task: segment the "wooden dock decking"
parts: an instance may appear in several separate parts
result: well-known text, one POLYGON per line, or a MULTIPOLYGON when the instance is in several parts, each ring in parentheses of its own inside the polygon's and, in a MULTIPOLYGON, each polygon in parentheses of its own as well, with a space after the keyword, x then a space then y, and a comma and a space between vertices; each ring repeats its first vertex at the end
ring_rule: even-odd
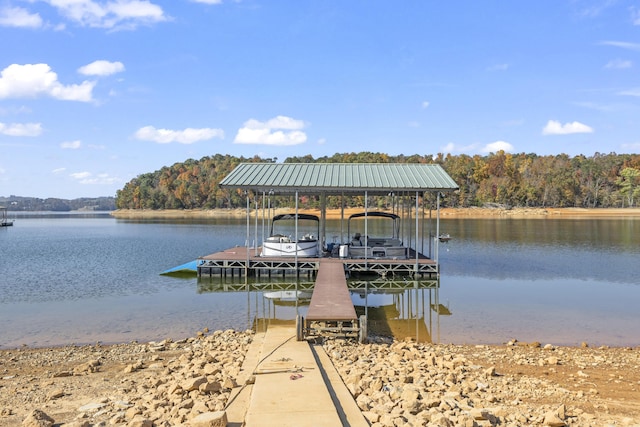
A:
POLYGON ((321 258, 319 267, 311 300, 306 319, 309 321, 352 321, 357 319, 356 313, 350 295, 348 288, 344 270, 344 265, 340 259, 330 258, 321 258))

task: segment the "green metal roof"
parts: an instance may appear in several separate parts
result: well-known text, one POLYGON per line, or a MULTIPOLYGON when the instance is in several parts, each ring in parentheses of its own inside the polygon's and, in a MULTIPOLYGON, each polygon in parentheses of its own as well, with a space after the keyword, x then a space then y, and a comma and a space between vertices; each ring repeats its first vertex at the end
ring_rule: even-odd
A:
POLYGON ((307 193, 373 192, 386 193, 390 191, 457 191, 458 186, 439 164, 416 164, 412 163, 402 164, 380 163, 242 163, 223 179, 219 186, 226 188, 239 188, 257 191, 292 192, 297 190, 307 193))

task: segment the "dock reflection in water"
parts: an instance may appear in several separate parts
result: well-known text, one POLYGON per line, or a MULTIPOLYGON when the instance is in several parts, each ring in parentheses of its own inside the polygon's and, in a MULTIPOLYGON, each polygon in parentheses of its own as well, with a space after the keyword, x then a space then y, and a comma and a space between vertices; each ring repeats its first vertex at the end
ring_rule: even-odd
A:
MULTIPOLYGON (((348 286, 357 315, 367 315, 369 336, 391 336, 400 340, 408 338, 421 342, 440 343, 440 316, 450 316, 452 311, 439 300, 439 279, 403 280, 392 280, 377 278, 375 280, 349 279, 348 286)), ((246 294, 247 318, 247 327, 259 332, 266 330, 270 324, 295 323, 296 316, 306 316, 314 285, 313 278, 277 277, 266 278, 228 277, 198 277, 198 293, 230 292, 246 294)))

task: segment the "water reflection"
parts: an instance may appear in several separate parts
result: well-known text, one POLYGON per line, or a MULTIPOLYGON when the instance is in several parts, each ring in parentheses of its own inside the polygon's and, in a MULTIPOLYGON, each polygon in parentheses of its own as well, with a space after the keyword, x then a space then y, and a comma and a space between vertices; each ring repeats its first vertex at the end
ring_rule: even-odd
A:
MULTIPOLYGON (((450 316, 451 312, 448 306, 439 301, 439 279, 419 280, 408 279, 392 280, 377 278, 371 280, 353 279, 348 280, 348 287, 357 316, 365 315, 368 320, 369 335, 391 336, 397 339, 410 338, 419 342, 437 343, 441 341, 440 332, 440 316, 450 316)), ((297 316, 306 317, 313 290, 314 283, 312 277, 308 280, 291 277, 250 278, 237 276, 233 277, 215 276, 211 277, 199 277, 197 281, 198 293, 232 292, 240 295, 245 293, 248 327, 257 331, 264 331, 271 324, 294 323, 297 316)))

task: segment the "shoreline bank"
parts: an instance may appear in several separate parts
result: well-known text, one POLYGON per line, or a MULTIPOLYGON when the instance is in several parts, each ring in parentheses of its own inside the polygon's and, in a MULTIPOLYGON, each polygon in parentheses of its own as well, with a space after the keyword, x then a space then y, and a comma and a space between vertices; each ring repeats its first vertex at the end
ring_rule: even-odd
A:
MULTIPOLYGON (((503 208, 482 208, 472 207, 470 208, 441 208, 440 213, 441 219, 452 218, 467 218, 471 219, 488 218, 560 218, 573 219, 578 218, 591 219, 600 218, 640 218, 640 208, 513 208, 509 209, 503 208)), ((246 218, 246 209, 193 209, 189 210, 181 209, 150 210, 146 209, 121 209, 109 213, 117 219, 185 219, 246 218)), ((327 213, 327 219, 340 219, 342 214, 341 209, 329 209, 327 213)), ((353 213, 362 212, 363 208, 349 208, 344 210, 344 217, 346 218, 353 213)), ((319 210, 299 209, 300 213, 320 214, 319 210)), ((291 209, 276 209, 276 214, 291 212, 291 209)), ((435 210, 431 214, 435 216, 435 210)))
MULTIPOLYGON (((636 368, 640 362, 640 348, 568 347, 513 342, 503 345, 420 344, 413 341, 374 337, 368 345, 338 338, 325 340, 323 347, 360 409, 373 426, 420 425, 433 421, 440 425, 487 425, 491 419, 501 425, 552 425, 563 426, 638 425, 640 418, 640 372, 636 368)), ((0 427, 56 425, 79 427, 95 427, 105 425, 170 425, 199 426, 197 416, 225 410, 233 391, 244 386, 239 379, 250 343, 257 334, 250 332, 202 330, 191 338, 175 341, 169 339, 159 342, 78 346, 38 349, 0 350, 0 427)), ((296 384, 307 381, 304 372, 296 378, 296 384)))

